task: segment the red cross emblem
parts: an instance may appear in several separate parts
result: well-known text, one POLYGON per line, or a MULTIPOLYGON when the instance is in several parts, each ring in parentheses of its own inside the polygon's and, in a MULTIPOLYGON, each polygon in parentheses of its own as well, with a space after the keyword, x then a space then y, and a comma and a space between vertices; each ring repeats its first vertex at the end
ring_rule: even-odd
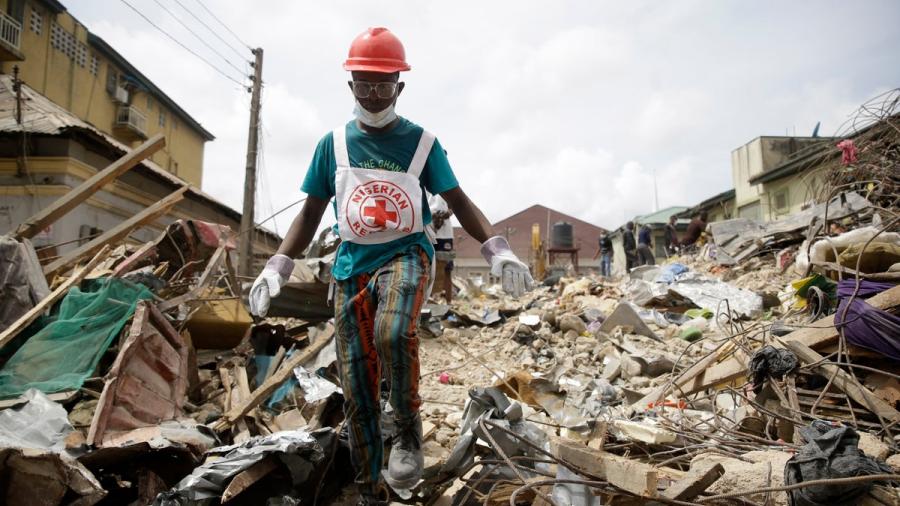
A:
POLYGON ((363 210, 363 215, 367 218, 371 218, 374 226, 384 228, 388 222, 397 222, 397 213, 392 211, 387 211, 387 201, 384 199, 375 199, 375 206, 365 207, 363 210))

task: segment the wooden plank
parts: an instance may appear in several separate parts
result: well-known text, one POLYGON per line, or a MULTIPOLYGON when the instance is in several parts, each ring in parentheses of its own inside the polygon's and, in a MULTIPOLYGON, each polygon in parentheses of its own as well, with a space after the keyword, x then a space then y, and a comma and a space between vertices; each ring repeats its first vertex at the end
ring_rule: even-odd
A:
POLYGON ((275 354, 272 358, 269 364, 263 381, 268 380, 275 372, 283 359, 287 349, 283 346, 279 346, 279 347, 275 354))
POLYGON ((658 387, 638 401, 631 405, 632 409, 645 410, 654 404, 665 398, 669 391, 676 386, 681 387, 701 374, 714 362, 717 360, 720 353, 723 348, 721 347, 708 355, 677 376, 674 382, 665 384, 658 387))
POLYGON ((270 456, 258 462, 236 475, 222 494, 222 503, 226 503, 240 494, 245 490, 275 470, 278 466, 276 458, 270 456))
MULTIPOLYGON (((830 364, 820 364, 813 368, 828 379, 834 375, 833 384, 855 401, 888 422, 900 420, 900 413, 888 403, 873 393, 854 379, 846 372, 838 366, 830 364)), ((787 341, 783 344, 798 356, 802 362, 808 364, 815 363, 825 360, 822 356, 804 344, 797 341, 787 341)))
POLYGON ((190 187, 184 186, 150 206, 97 237, 44 267, 44 274, 49 278, 62 269, 87 256, 107 244, 124 239, 130 234, 133 229, 153 221, 168 212, 172 207, 183 199, 183 195, 190 187))
POLYGON ((207 286, 212 280, 212 274, 218 267, 223 258, 227 256, 227 251, 224 246, 219 246, 212 255, 196 284, 186 293, 163 302, 158 305, 158 308, 162 313, 183 303, 188 302, 200 296, 207 286))
POLYGON ((72 286, 76 285, 107 255, 110 249, 108 245, 102 248, 88 263, 63 282, 52 292, 0 334, 0 349, 4 346, 49 308, 58 300, 64 296, 72 286))
POLYGON ((707 467, 692 471, 685 477, 673 484, 661 494, 662 497, 674 500, 689 501, 702 493, 724 474, 724 466, 720 463, 716 463, 707 467))
POLYGON ((293 374, 293 369, 312 358, 331 341, 335 329, 330 325, 327 330, 317 337, 316 341, 301 351, 297 352, 286 361, 282 365, 271 377, 250 394, 249 399, 242 399, 240 405, 232 406, 213 426, 214 430, 221 431, 226 429, 266 399, 285 381, 293 374))
POLYGON ((556 457, 567 462, 587 475, 608 481, 611 485, 639 496, 649 498, 657 497, 658 477, 658 469, 654 466, 634 460, 584 446, 579 443, 554 437, 551 441, 551 450, 556 457))
POLYGON ((21 223, 12 235, 17 238, 31 238, 66 214, 79 204, 87 199, 107 184, 135 166, 166 145, 165 138, 162 134, 158 134, 117 160, 82 183, 45 208, 21 223))
MULTIPOLYGON (((738 354, 710 367, 701 375, 696 377, 694 381, 683 388, 685 393, 692 393, 746 376, 747 366, 749 359, 745 354, 738 354)), ((813 323, 808 326, 797 330, 780 338, 781 342, 797 342, 809 348, 817 348, 830 345, 836 342, 839 336, 838 331, 834 326, 834 314, 813 323)), ((866 300, 873 307, 884 310, 891 309, 900 305, 900 284, 866 300)), ((774 341, 772 346, 783 347, 779 341, 774 341)))

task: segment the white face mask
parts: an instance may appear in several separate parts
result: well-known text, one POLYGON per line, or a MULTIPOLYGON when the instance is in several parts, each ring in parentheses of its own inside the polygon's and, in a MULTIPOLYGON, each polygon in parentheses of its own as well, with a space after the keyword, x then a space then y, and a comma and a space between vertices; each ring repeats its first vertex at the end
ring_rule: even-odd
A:
POLYGON ((354 117, 362 123, 373 128, 382 128, 392 122, 397 116, 394 110, 394 104, 392 104, 383 110, 375 113, 368 111, 357 102, 356 100, 353 112, 354 117))

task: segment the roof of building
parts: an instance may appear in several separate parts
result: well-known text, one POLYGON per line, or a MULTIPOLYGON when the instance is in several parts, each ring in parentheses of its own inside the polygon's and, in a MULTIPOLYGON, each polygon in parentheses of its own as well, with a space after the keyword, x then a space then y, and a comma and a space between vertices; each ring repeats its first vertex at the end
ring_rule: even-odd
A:
POLYGON ((135 83, 154 96, 188 125, 200 133, 205 140, 210 141, 215 139, 214 135, 207 130, 166 94, 100 37, 88 31, 88 42, 118 66, 124 72, 128 75, 130 81, 135 83))
MULTIPOLYGON (((581 248, 583 254, 593 254, 597 239, 607 230, 575 217, 560 212, 539 204, 535 204, 493 224, 494 233, 507 236, 513 251, 523 259, 527 259, 531 248, 532 227, 536 222, 540 227, 542 236, 546 238, 550 232, 546 227, 562 221, 572 224, 575 247, 581 248)), ((480 244, 459 227, 454 227, 455 248, 458 258, 481 258, 480 244)))
POLYGON ((705 209, 708 209, 719 204, 735 199, 736 193, 735 189, 730 189, 715 195, 702 201, 702 202, 679 213, 679 217, 688 217, 697 213, 705 209))
POLYGON ((687 207, 681 206, 671 206, 649 214, 636 217, 633 221, 641 225, 646 224, 650 225, 657 224, 667 224, 670 216, 679 214, 680 213, 687 209, 687 207))
MULTIPOLYGON (((21 90, 23 100, 22 115, 22 125, 18 124, 16 118, 16 100, 11 75, 0 75, 0 133, 13 133, 25 131, 31 134, 60 135, 70 131, 79 131, 88 134, 122 154, 130 152, 131 148, 79 118, 37 91, 23 83, 21 90)), ((160 167, 149 159, 145 159, 134 170, 141 169, 177 188, 189 183, 160 167)), ((190 186, 188 194, 211 205, 239 222, 242 214, 194 186, 190 186)), ((265 227, 257 226, 259 231, 279 240, 279 236, 265 227)))
POLYGON ((788 159, 781 164, 766 171, 760 173, 750 178, 749 183, 754 185, 773 181, 792 175, 822 160, 840 152, 834 146, 834 138, 823 138, 821 142, 809 145, 792 154, 788 159))

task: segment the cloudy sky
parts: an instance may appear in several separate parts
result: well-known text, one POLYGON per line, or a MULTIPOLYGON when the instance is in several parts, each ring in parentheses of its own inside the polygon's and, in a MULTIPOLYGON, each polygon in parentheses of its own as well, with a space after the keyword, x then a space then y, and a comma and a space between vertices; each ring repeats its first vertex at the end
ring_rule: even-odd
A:
MULTIPOLYGON (((401 77, 407 84, 397 112, 435 132, 448 151, 460 184, 494 222, 537 202, 611 229, 633 216, 655 211, 653 178, 657 180, 659 206, 690 205, 731 187, 730 151, 759 135, 809 135, 818 120, 823 134, 833 134, 862 101, 900 84, 898 59, 900 3, 891 0, 856 2, 830 1, 621 1, 617 2, 459 1, 331 2, 204 0, 206 6, 249 44, 264 48, 263 161, 257 217, 264 217, 302 197, 299 187, 316 144, 323 134, 350 118, 353 103, 341 65, 353 37, 368 26, 387 26, 403 40, 413 70, 401 77)), ((119 0, 68 0, 67 7, 88 28, 107 40, 218 138, 206 147, 203 189, 240 210, 250 96, 159 32, 119 0)), ((167 32, 240 81, 240 74, 159 7, 165 6, 239 69, 248 68, 240 58, 186 12, 186 7, 251 59, 250 53, 193 0, 127 0, 167 32)), ((283 235, 294 215, 293 209, 276 219, 276 229, 283 235)))

